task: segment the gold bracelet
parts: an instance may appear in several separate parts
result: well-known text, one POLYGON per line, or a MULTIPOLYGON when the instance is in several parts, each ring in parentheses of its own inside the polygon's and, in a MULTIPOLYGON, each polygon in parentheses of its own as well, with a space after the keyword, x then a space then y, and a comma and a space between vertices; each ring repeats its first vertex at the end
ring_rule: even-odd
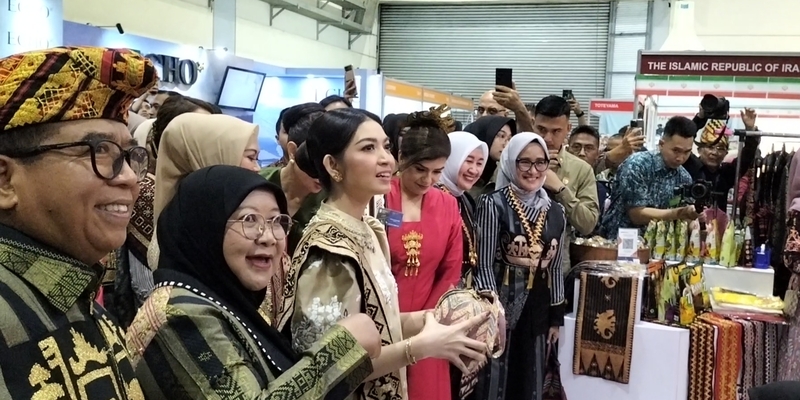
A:
POLYGON ((408 365, 412 365, 416 364, 416 360, 414 356, 411 353, 411 340, 407 338, 405 345, 405 352, 408 364, 408 365))

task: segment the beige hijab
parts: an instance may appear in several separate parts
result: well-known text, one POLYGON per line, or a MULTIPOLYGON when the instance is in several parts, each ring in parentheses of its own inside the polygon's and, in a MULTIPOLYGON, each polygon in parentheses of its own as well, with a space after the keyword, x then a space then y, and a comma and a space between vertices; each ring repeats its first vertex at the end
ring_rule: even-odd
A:
MULTIPOLYGON (((174 195, 181 179, 190 173, 205 167, 216 165, 228 165, 237 166, 241 164, 244 152, 249 141, 258 134, 258 126, 230 116, 220 114, 210 115, 195 113, 186 113, 173 119, 163 132, 158 152, 158 162, 156 168, 156 180, 154 210, 153 208, 155 226, 160 214, 174 195)), ((148 263, 151 269, 157 269, 158 251, 155 233, 148 252, 148 263)))

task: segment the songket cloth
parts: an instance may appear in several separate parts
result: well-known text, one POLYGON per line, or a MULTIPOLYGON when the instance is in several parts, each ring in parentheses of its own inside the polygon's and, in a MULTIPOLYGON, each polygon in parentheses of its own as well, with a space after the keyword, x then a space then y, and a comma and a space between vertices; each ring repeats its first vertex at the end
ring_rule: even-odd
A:
POLYGON ((690 332, 689 369, 689 393, 688 400, 709 400, 713 398, 714 384, 714 370, 715 350, 714 345, 715 327, 700 320, 696 320, 689 326, 690 332))
POLYGON ((742 353, 743 330, 742 325, 736 322, 725 319, 720 316, 713 313, 708 313, 697 317, 707 323, 717 328, 714 380, 714 400, 728 400, 737 398, 739 376, 742 369, 743 351, 742 353))
POLYGON ((573 367, 573 374, 592 376, 627 384, 629 382, 634 333, 636 300, 639 282, 638 277, 599 275, 583 272, 580 277, 581 289, 578 307, 573 367))

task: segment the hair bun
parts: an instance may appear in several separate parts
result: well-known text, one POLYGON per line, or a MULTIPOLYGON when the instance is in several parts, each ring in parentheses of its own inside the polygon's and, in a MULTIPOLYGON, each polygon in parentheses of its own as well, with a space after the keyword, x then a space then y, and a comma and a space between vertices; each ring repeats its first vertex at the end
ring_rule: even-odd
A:
POLYGON ((437 107, 432 107, 427 111, 422 111, 411 113, 408 117, 406 126, 413 129, 421 127, 434 128, 439 129, 446 133, 448 133, 452 131, 455 125, 455 121, 450 113, 450 107, 445 104, 443 104, 437 107), (442 115, 447 114, 446 117, 442 115))
POLYGON ((320 179, 320 174, 315 167, 308 153, 307 146, 307 142, 303 142, 297 149, 294 160, 299 169, 313 179, 320 179))

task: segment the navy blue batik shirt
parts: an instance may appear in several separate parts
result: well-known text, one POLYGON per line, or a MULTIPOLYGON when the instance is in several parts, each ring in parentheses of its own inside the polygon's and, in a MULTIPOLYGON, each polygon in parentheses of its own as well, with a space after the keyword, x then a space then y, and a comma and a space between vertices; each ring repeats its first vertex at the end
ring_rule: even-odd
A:
POLYGON ((684 167, 670 168, 665 164, 662 156, 659 151, 638 152, 632 155, 621 164, 616 174, 611 196, 611 205, 608 211, 604 214, 601 224, 601 235, 606 238, 616 239, 620 228, 639 228, 642 233, 647 226, 636 226, 629 217, 628 211, 633 208, 644 207, 662 209, 667 209, 671 200, 675 197, 675 188, 691 183, 693 179, 684 167))

